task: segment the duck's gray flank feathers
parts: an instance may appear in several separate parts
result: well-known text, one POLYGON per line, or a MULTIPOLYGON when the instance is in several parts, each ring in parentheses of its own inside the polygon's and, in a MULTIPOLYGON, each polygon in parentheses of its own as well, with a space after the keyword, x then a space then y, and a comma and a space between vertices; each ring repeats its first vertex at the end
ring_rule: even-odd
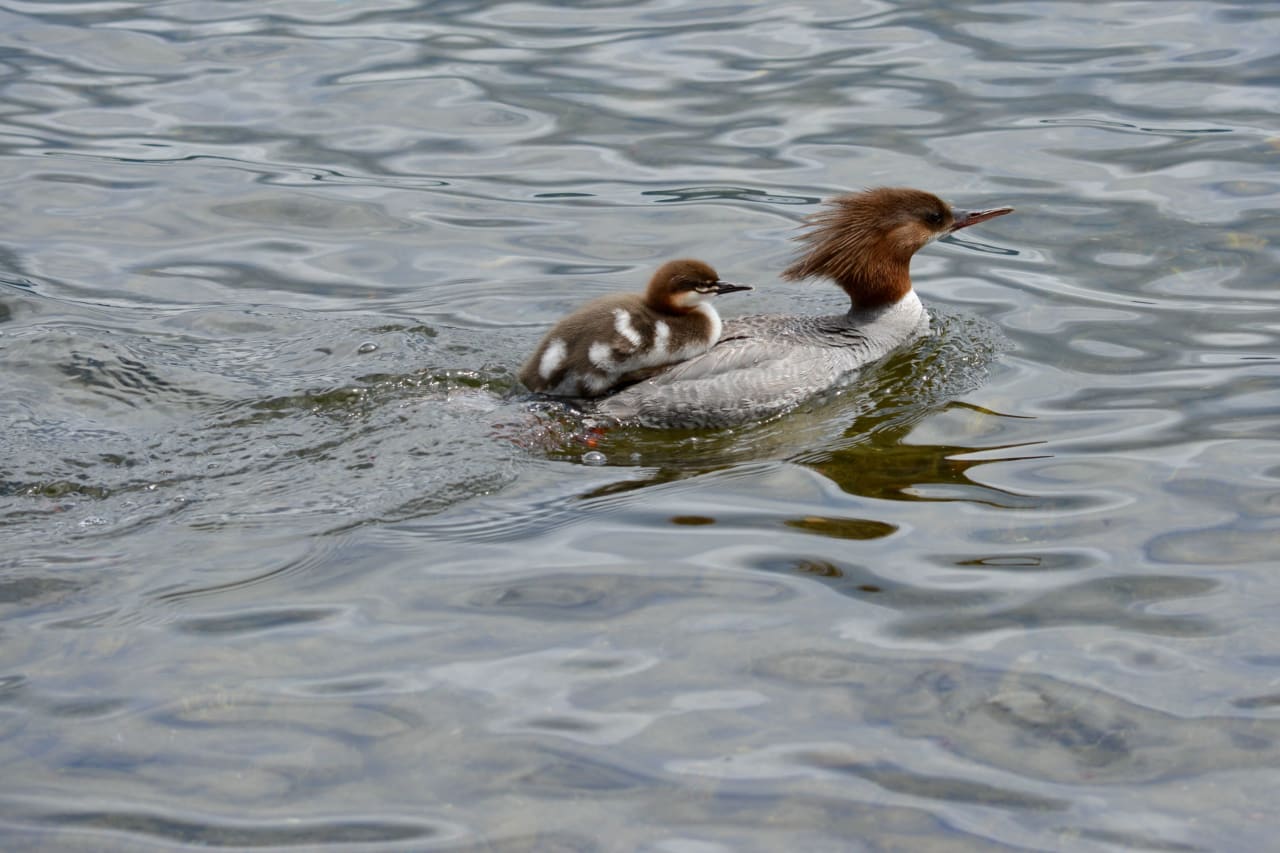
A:
POLYGON ((713 349, 599 401, 595 412, 610 419, 646 426, 696 428, 729 426, 768 419, 841 382, 862 367, 881 358, 928 330, 927 314, 913 291, 897 303, 877 311, 828 316, 762 315, 726 320, 720 341, 713 349))

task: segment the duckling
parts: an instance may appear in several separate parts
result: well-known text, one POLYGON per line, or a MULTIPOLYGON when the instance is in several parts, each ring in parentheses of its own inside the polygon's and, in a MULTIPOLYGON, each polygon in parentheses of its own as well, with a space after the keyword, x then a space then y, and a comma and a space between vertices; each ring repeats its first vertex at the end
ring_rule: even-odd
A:
POLYGON ((721 336, 722 322, 710 300, 719 295, 753 289, 749 286, 723 281, 712 267, 698 260, 686 259, 665 262, 653 275, 644 294, 620 294, 596 298, 561 320, 548 332, 520 370, 519 380, 531 391, 551 396, 582 398, 600 397, 652 375, 668 365, 688 359, 708 351, 721 336))

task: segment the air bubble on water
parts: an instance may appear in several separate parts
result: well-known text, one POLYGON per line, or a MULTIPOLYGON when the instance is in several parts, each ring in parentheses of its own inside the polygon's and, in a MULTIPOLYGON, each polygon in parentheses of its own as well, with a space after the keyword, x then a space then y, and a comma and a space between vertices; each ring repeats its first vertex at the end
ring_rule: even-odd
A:
POLYGON ((581 457, 582 464, 597 466, 607 464, 608 460, 605 454, 598 451, 593 450, 585 452, 581 457))
POLYGON ((358 346, 357 351, 360 354, 366 354, 374 352, 378 349, 378 344, 371 342, 364 342, 358 346))

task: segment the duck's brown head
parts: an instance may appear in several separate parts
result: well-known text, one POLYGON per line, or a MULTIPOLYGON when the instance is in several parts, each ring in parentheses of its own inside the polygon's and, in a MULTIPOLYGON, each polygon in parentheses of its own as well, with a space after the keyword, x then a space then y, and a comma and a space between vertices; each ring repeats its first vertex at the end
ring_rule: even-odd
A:
POLYGON ((721 280, 715 270, 706 263, 691 259, 682 259, 668 262, 659 267, 650 280, 646 294, 646 300, 652 308, 668 313, 681 314, 694 310, 699 304, 720 294, 752 289, 750 285, 735 284, 721 280))
POLYGON ((975 211, 956 211, 932 193, 908 188, 877 188, 835 198, 807 221, 807 230, 797 238, 808 245, 802 256, 782 273, 790 281, 819 276, 831 278, 844 289, 858 309, 873 308, 897 302, 911 290, 909 267, 912 255, 932 240, 977 223, 1012 212, 1009 206, 975 211))

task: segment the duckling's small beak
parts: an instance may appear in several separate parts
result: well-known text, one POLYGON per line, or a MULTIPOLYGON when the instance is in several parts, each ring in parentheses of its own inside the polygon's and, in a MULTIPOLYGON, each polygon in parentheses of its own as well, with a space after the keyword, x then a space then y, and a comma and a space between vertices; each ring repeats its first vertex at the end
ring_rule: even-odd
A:
POLYGON ((718 280, 712 284, 712 291, 717 294, 724 294, 737 291, 744 291, 754 289, 749 285, 739 284, 718 280))
POLYGON ((950 233, 993 218, 1013 212, 1013 207, 999 207, 990 209, 973 211, 953 210, 953 222, 950 233))

